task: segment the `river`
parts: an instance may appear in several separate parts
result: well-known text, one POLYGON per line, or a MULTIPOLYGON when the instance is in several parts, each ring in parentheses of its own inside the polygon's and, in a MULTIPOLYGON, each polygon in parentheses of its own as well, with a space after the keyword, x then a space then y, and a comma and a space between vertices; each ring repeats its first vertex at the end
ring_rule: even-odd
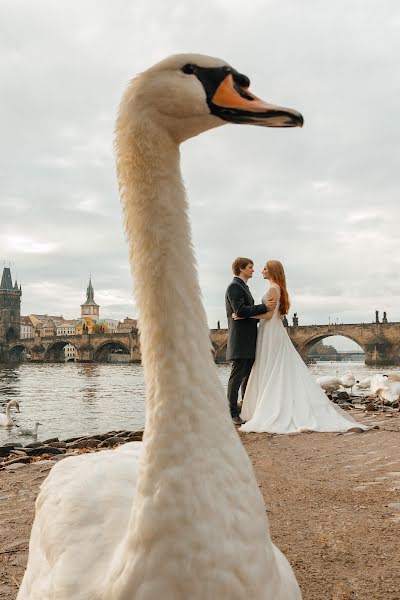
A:
MULTIPOLYGON (((14 397, 20 402, 20 415, 11 410, 14 420, 22 427, 32 427, 36 421, 40 422, 38 439, 43 440, 53 437, 65 438, 124 429, 134 430, 142 428, 144 424, 144 404, 145 390, 142 367, 138 364, 91 364, 77 363, 55 364, 32 364, 23 363, 16 365, 0 365, 0 411, 4 412, 6 403, 14 397)), ((342 376, 348 370, 352 371, 357 379, 363 379, 377 373, 398 370, 395 366, 383 369, 367 367, 362 363, 322 362, 308 366, 314 377, 329 374, 335 375, 337 369, 342 376)), ((20 438, 17 427, 9 428, 0 427, 0 445, 15 441, 27 442, 30 438, 20 438)), ((217 365, 218 376, 226 388, 230 370, 230 365, 217 365)))

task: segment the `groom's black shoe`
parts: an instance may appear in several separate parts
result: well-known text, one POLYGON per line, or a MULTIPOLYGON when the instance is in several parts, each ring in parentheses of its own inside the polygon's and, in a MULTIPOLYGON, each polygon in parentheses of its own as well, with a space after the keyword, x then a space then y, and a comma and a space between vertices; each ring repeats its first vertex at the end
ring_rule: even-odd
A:
POLYGON ((232 420, 235 425, 241 425, 245 423, 245 421, 238 416, 234 416, 233 415, 232 420))

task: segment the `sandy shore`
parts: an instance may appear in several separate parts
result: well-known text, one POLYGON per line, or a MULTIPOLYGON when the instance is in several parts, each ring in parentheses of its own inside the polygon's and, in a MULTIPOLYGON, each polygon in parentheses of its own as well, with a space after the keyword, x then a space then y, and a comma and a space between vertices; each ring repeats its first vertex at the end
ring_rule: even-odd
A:
MULTIPOLYGON (((363 433, 335 434, 306 433, 287 436, 273 436, 266 434, 242 434, 242 440, 254 465, 267 508, 273 540, 287 556, 294 568, 303 592, 303 600, 400 600, 400 412, 393 415, 359 412, 356 418, 370 424, 378 424, 380 428, 363 433)), ((14 600, 26 564, 30 531, 34 513, 34 502, 39 486, 51 468, 51 464, 33 464, 10 471, 0 471, 0 512, 1 522, 0 545, 0 600, 14 600)))

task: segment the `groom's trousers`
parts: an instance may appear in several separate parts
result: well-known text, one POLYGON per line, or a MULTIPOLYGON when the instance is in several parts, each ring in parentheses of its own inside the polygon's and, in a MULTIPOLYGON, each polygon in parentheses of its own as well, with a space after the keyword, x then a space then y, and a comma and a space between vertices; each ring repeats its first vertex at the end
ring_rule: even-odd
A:
POLYGON ((230 411, 232 417, 239 416, 238 397, 239 388, 241 388, 241 395, 243 400, 248 380, 254 361, 254 359, 237 359, 232 361, 232 367, 227 390, 227 394, 229 403, 230 411))

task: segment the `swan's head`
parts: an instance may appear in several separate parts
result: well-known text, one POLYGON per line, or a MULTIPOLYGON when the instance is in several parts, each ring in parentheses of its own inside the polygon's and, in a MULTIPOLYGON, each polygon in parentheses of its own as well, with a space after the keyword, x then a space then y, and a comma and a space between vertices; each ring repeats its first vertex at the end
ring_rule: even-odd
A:
POLYGON ((19 402, 15 399, 13 399, 8 402, 8 407, 15 407, 16 411, 19 413, 20 411, 20 407, 19 402))
POLYGON ((168 131, 176 141, 180 142, 209 129, 228 123, 247 124, 271 127, 300 127, 304 124, 302 115, 294 110, 267 103, 253 95, 249 90, 250 82, 249 78, 235 69, 223 60, 195 54, 183 54, 172 56, 155 65, 134 79, 128 89, 121 103, 120 118, 129 126, 125 120, 143 120, 147 123, 152 122, 168 131))

